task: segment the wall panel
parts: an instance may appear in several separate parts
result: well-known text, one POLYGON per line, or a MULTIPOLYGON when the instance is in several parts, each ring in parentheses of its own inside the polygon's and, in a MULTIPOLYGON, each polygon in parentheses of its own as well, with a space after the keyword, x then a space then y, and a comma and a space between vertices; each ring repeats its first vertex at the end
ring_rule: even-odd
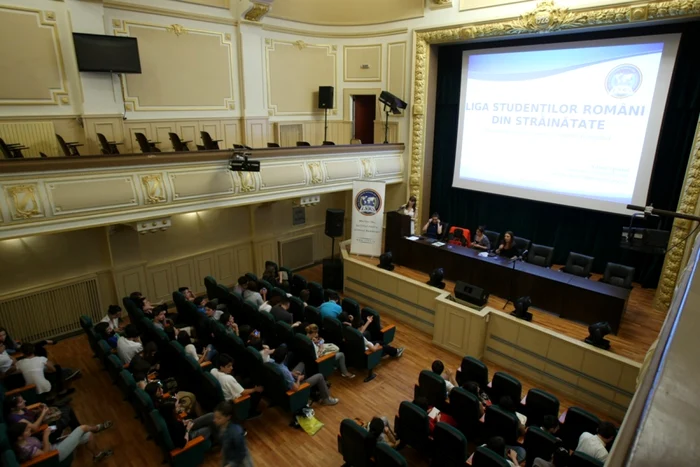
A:
POLYGON ((382 44, 376 44, 374 45, 350 46, 344 46, 343 49, 344 54, 343 59, 344 81, 349 82, 377 82, 382 80, 382 44))

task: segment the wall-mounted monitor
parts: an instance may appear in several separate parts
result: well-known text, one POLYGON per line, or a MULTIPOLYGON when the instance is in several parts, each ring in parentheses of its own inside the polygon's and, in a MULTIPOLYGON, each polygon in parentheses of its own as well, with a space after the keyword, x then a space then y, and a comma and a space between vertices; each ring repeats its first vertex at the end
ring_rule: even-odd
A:
POLYGON ((137 38, 77 33, 73 33, 75 49, 79 71, 84 72, 140 73, 141 69, 137 38))

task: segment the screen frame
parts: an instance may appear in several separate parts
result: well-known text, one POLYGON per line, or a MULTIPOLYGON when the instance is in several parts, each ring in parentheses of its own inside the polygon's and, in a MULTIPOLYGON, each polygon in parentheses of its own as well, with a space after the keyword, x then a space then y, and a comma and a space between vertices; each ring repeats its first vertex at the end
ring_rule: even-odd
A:
POLYGON ((142 68, 140 60, 140 54, 137 37, 115 36, 96 34, 73 32, 73 41, 77 67, 79 72, 99 72, 123 74, 142 74, 142 68), (81 67, 81 62, 75 39, 76 37, 87 38, 97 38, 114 42, 120 42, 124 43, 131 42, 134 46, 135 52, 138 59, 138 72, 134 69, 124 70, 116 70, 100 68, 81 67))
POLYGON ((661 59, 648 122, 635 185, 630 204, 646 205, 650 181, 655 162, 658 140, 660 135, 682 34, 675 33, 649 34, 602 39, 558 42, 556 43, 467 49, 462 51, 462 66, 460 84, 460 100, 457 139, 455 148, 452 187, 458 189, 472 190, 499 195, 617 214, 628 214, 626 204, 556 192, 460 178, 460 172, 464 139, 464 124, 468 76, 468 57, 474 55, 485 55, 534 51, 582 48, 658 42, 664 42, 664 48, 661 59))

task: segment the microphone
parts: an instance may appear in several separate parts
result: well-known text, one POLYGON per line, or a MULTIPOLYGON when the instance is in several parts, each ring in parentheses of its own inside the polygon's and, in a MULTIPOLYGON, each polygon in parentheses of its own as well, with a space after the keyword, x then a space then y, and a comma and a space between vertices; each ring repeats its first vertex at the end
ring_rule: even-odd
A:
POLYGON ((526 257, 529 252, 529 250, 527 249, 523 251, 519 258, 521 260, 523 260, 525 256, 526 257))

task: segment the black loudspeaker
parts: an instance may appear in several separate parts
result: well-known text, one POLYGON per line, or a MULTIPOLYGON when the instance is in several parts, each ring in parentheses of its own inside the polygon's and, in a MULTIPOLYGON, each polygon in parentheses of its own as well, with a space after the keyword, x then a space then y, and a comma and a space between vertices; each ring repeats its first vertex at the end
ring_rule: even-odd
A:
POLYGON ((334 93, 334 86, 320 86, 318 94, 318 109, 333 109, 334 93))
POLYGON ((481 288, 477 286, 471 285, 461 281, 457 281, 454 290, 456 298, 478 306, 485 306, 490 295, 481 288))
POLYGON ((342 209, 327 209, 326 214, 325 231, 325 235, 333 238, 342 236, 344 228, 344 219, 345 211, 342 209))
POLYGON ((343 265, 342 261, 334 259, 324 259, 323 261, 322 284, 325 289, 332 289, 338 291, 343 291, 343 265))

